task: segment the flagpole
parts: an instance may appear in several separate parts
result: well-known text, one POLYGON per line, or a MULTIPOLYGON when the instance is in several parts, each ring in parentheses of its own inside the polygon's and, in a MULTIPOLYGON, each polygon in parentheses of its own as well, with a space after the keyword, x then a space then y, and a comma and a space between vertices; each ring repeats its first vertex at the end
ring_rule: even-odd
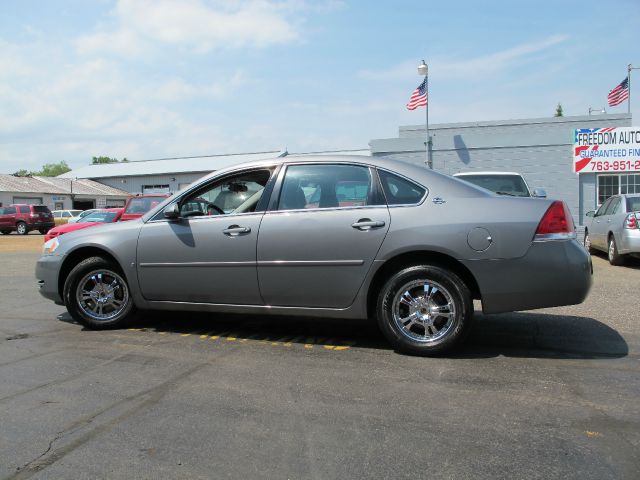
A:
POLYGON ((431 157, 431 141, 429 129, 429 109, 428 76, 428 66, 423 59, 420 65, 419 65, 417 70, 419 75, 424 75, 425 91, 426 98, 425 113, 426 117, 425 128, 426 140, 425 144, 426 162, 428 168, 433 169, 433 163, 431 157))
POLYGON ((631 74, 632 68, 633 70, 632 64, 628 64, 628 78, 627 76, 628 84, 628 114, 630 114, 631 96, 631 74))

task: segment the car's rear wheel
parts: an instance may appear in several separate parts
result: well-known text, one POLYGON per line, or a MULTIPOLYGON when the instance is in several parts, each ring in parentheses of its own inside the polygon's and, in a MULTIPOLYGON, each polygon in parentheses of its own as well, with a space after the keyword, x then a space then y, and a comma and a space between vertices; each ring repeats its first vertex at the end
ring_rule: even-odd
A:
POLYGON ((91 257, 80 262, 70 273, 66 280, 64 287, 64 301, 68 311, 75 320, 92 329, 104 329, 120 327, 127 321, 133 310, 133 303, 127 281, 118 266, 101 257, 91 257))
POLYGON ((4 235, 10 234, 11 232, 11 230, 4 230, 0 231, 0 233, 2 233, 4 235))
POLYGON ((39 232, 43 235, 45 235, 48 231, 49 230, 45 228, 41 228, 40 230, 39 228, 39 232))
POLYGON ((462 339, 473 316, 473 303, 470 290, 458 276, 449 270, 436 266, 422 265, 405 268, 393 275, 383 287, 378 297, 377 310, 377 317, 380 328, 390 342, 397 350, 407 353, 421 355, 433 355, 442 353, 450 349, 462 339))
POLYGON ((608 248, 608 259, 610 264, 615 266, 619 266, 624 264, 625 258, 624 256, 619 254, 618 251, 617 246, 614 235, 611 235, 609 239, 608 248))
POLYGON ((586 250, 591 254, 595 253, 594 252, 593 247, 592 249, 591 241, 588 230, 585 230, 584 240, 583 243, 586 250))
POLYGON ((16 226, 16 230, 17 234, 21 235, 25 235, 29 233, 28 232, 27 225, 23 222, 18 222, 16 226))

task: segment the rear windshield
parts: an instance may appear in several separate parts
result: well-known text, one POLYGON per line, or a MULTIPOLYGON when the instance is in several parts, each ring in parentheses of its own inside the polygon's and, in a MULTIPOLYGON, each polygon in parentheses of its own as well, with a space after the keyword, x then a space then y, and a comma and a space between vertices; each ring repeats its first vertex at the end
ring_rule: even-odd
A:
POLYGON ((521 176, 517 175, 501 175, 480 174, 476 175, 466 175, 455 177, 491 191, 498 194, 504 195, 524 197, 529 197, 530 195, 526 185, 521 176))
POLYGON ((636 212, 640 211, 640 197, 627 197, 627 211, 630 212, 636 212))
POLYGON ((77 223, 86 223, 91 222, 108 223, 113 222, 119 212, 94 212, 80 219, 77 223))
POLYGON ((137 198, 132 198, 130 202, 125 211, 125 213, 132 214, 143 214, 147 212, 151 209, 156 206, 164 200, 164 197, 135 197, 137 198))
POLYGON ((33 211, 33 212, 38 213, 51 213, 48 207, 43 205, 34 205, 33 207, 32 205, 33 211))

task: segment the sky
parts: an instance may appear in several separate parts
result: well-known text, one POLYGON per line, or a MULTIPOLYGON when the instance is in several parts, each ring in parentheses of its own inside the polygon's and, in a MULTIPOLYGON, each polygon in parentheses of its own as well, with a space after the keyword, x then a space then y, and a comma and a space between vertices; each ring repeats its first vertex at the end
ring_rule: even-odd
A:
MULTIPOLYGON (((566 115, 585 115, 590 107, 626 114, 627 106, 606 107, 606 94, 626 77, 629 62, 640 67, 640 4, 637 0, 583 1, 563 0, 530 2, 461 0, 449 2, 436 1, 244 0, 0 0, 0 173, 39 169, 43 164, 64 161, 74 168, 89 164, 93 156, 126 157, 131 160, 287 149, 291 152, 368 148, 370 139, 396 137, 400 125, 424 124, 425 110, 406 111, 405 104, 422 79, 415 69, 423 58, 429 65, 430 124, 552 116, 559 101, 566 115)), ((632 73, 632 92, 638 92, 631 108, 635 119, 640 119, 640 72, 632 73)))

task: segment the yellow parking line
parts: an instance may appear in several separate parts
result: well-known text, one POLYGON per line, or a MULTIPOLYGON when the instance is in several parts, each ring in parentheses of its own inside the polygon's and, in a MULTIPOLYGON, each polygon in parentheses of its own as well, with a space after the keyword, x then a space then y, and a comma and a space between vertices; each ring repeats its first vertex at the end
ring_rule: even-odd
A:
POLYGON ((190 333, 184 333, 180 335, 182 336, 180 337, 187 337, 193 335, 190 333))

